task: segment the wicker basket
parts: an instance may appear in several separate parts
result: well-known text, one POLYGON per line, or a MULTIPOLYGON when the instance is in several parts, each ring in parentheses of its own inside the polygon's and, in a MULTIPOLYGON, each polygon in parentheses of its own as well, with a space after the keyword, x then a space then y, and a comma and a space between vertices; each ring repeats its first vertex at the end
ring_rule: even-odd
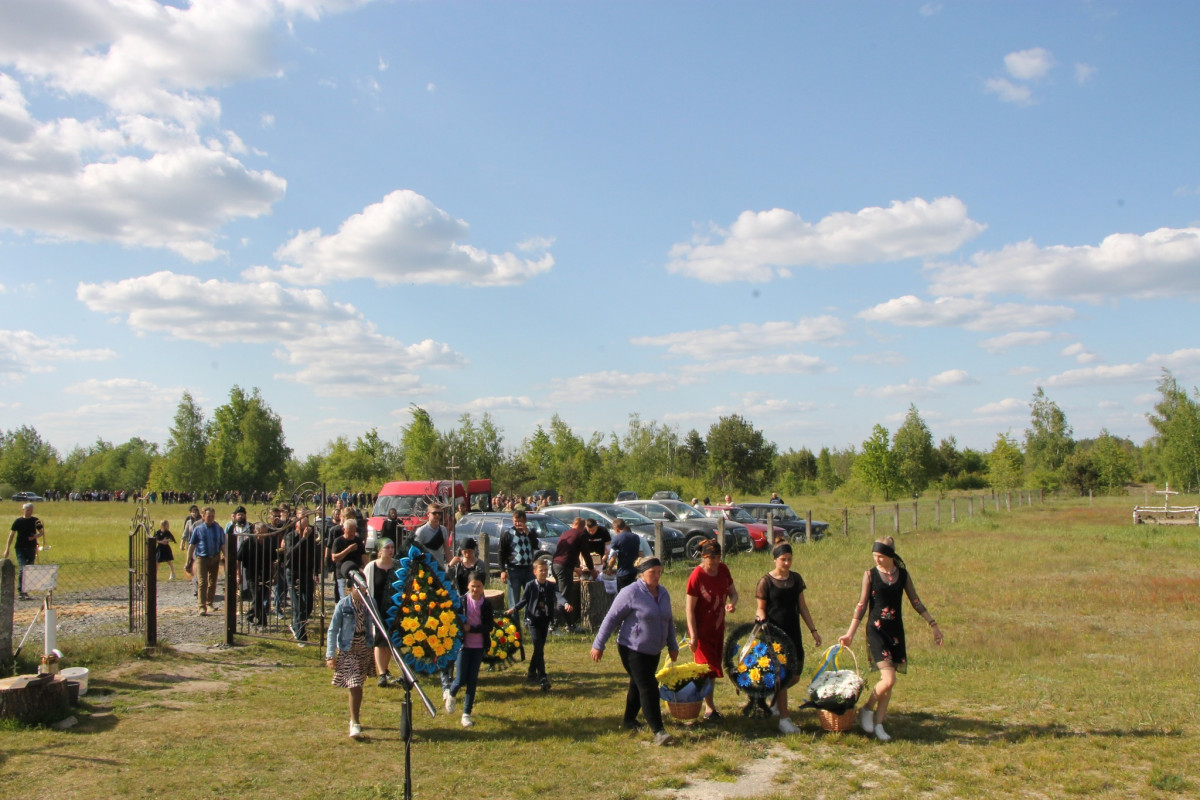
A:
POLYGON ((686 702, 679 702, 667 701, 668 710, 671 716, 676 719, 685 721, 698 719, 704 701, 686 702))
POLYGON ((818 709, 818 715, 821 726, 823 730, 833 732, 844 732, 852 729, 856 718, 856 709, 852 708, 841 714, 837 714, 833 712, 822 709, 818 709))

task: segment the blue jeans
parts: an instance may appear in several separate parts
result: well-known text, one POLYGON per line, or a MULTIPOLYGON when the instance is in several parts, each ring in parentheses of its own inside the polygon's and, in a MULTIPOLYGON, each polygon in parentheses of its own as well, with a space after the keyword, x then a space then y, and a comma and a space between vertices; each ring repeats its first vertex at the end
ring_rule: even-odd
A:
POLYGON ((457 675, 449 689, 452 696, 456 696, 458 691, 462 686, 466 685, 466 692, 463 704, 463 713, 469 715, 472 710, 478 681, 478 677, 483 658, 485 652, 483 648, 464 648, 460 650, 456 664, 457 675))
POLYGON ((532 566, 508 566, 507 571, 508 601, 508 608, 513 608, 519 601, 525 586, 533 579, 532 566))
POLYGON ((25 592, 23 586, 23 566, 35 564, 37 552, 36 550, 30 553, 24 553, 17 549, 16 554, 18 569, 18 584, 19 596, 24 596, 25 592))

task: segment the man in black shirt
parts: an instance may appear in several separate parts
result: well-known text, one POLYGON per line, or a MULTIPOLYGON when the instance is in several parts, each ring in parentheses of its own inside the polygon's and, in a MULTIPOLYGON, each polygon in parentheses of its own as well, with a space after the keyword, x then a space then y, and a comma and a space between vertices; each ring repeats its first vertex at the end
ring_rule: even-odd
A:
POLYGON ((312 610, 314 597, 314 586, 320 565, 321 549, 314 530, 305 514, 301 514, 297 519, 295 528, 284 535, 284 559, 290 584, 292 615, 291 630, 298 643, 307 641, 306 624, 312 610))
POLYGON ((24 600, 32 599, 23 589, 23 567, 35 564, 38 547, 38 538, 45 535, 43 523, 33 515, 33 503, 25 503, 22 507, 23 516, 16 519, 12 524, 2 558, 8 558, 10 550, 14 549, 14 539, 18 568, 18 577, 19 599, 24 600))
POLYGON ((333 542, 331 548, 333 561, 335 565, 339 590, 339 597, 345 596, 347 589, 346 583, 351 570, 360 570, 364 568, 368 559, 364 542, 358 535, 357 522, 352 516, 342 522, 343 534, 333 542))

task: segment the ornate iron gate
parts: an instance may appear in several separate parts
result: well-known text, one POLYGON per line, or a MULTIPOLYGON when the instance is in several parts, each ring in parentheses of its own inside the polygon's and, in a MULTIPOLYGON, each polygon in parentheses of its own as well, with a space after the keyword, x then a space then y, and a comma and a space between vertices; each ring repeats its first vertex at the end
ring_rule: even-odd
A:
POLYGON ((130 523, 128 546, 128 629, 130 633, 144 633, 146 629, 146 615, 148 566, 147 561, 147 540, 154 534, 145 500, 139 500, 130 523))

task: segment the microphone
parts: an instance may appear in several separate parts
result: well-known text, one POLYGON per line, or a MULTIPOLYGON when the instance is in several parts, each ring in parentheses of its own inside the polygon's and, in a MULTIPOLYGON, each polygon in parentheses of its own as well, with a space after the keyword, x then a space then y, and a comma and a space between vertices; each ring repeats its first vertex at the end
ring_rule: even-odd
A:
POLYGON ((366 583, 364 574, 358 570, 352 570, 348 573, 348 577, 354 585, 360 589, 364 594, 368 592, 368 588, 366 583))

